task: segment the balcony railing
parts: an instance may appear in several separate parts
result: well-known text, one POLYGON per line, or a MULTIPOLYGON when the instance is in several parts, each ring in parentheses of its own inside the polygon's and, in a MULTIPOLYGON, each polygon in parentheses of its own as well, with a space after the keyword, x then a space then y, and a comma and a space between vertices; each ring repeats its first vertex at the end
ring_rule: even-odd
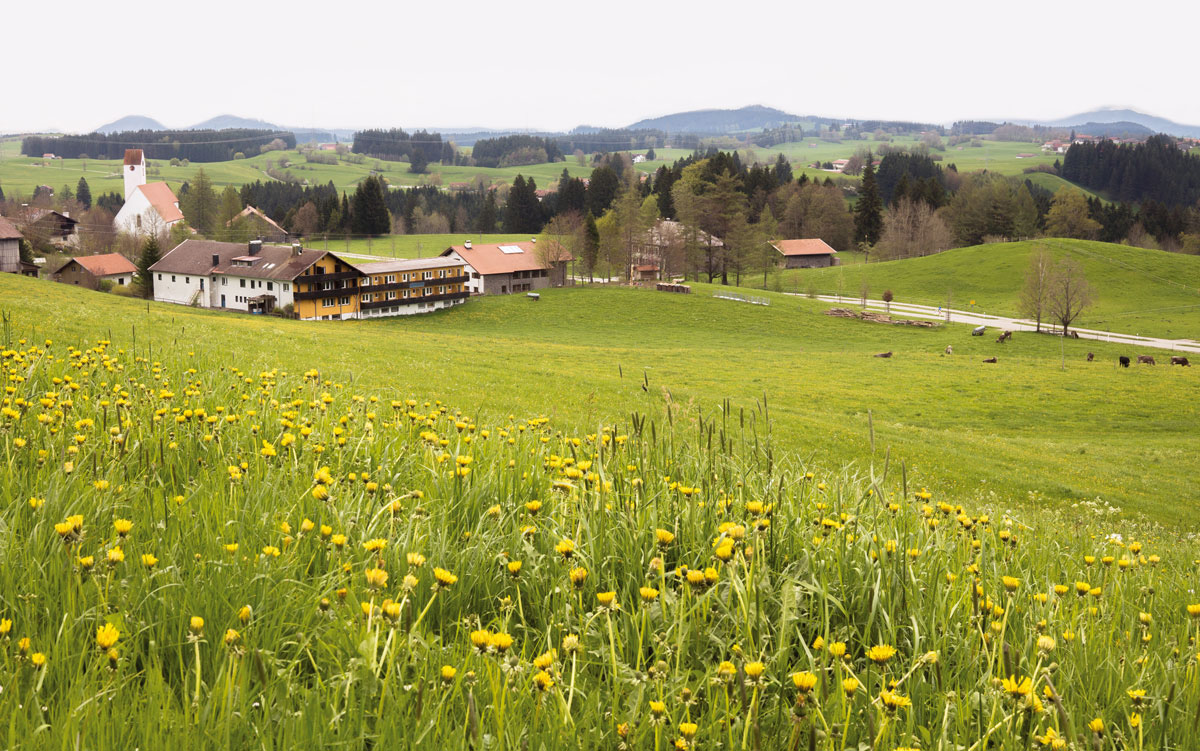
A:
MULTIPOLYGON (((463 284, 470 280, 466 274, 458 276, 425 280, 417 280, 406 282, 397 282, 374 285, 361 283, 358 289, 360 293, 393 291, 403 289, 426 288, 444 285, 463 284)), ((364 275, 363 282, 367 281, 372 277, 364 275)))
POLYGON ((465 291, 461 292, 421 297, 399 298, 391 300, 382 300, 360 303, 360 309, 365 310, 369 310, 397 306, 411 305, 418 303, 428 303, 449 300, 465 299, 469 297, 469 293, 465 291))

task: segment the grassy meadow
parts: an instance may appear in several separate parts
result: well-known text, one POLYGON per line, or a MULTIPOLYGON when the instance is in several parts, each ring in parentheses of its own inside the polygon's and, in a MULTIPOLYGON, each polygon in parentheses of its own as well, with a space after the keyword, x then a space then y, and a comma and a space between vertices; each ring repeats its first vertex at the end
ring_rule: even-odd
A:
MULTIPOLYGON (((313 184, 333 183, 340 190, 351 191, 373 171, 385 177, 393 187, 429 184, 473 183, 479 178, 490 184, 501 182, 510 183, 518 174, 534 178, 541 189, 555 186, 564 168, 574 177, 588 177, 592 164, 580 165, 570 154, 564 162, 503 168, 459 167, 430 163, 428 175, 414 175, 409 172, 409 163, 367 159, 360 165, 342 161, 335 165, 311 164, 296 150, 250 155, 241 160, 172 167, 167 161, 152 160, 157 173, 147 179, 165 181, 175 190, 203 167, 216 187, 239 186, 248 182, 273 179, 266 172, 268 162, 277 163, 282 158, 293 164, 288 170, 297 179, 313 184)), ((49 160, 20 156, 20 138, 0 139, 0 187, 28 195, 39 185, 48 185, 57 191, 65 184, 74 189, 80 177, 86 177, 94 194, 123 191, 121 160, 73 159, 49 160)), ((960 173, 986 169, 1008 175, 1021 175, 1024 169, 1039 164, 1052 164, 1057 156, 1040 152, 1040 144, 983 141, 982 147, 949 147, 941 154, 943 167, 955 163, 960 173), (1018 159, 1017 153, 1034 153, 1034 158, 1018 159)), ((739 149, 743 156, 772 164, 781 152, 792 162, 797 178, 802 172, 812 179, 823 179, 833 174, 806 166, 811 163, 847 158, 863 147, 877 149, 880 143, 872 140, 850 140, 834 143, 813 138, 770 147, 739 149)), ((693 153, 688 149, 656 148, 656 159, 635 166, 640 172, 651 173, 693 153)), ((1033 181, 1053 190, 1069 183, 1046 173, 1031 174, 1033 181)), ((897 146, 911 146, 918 142, 911 138, 895 138, 890 144, 897 146)), ((856 181, 854 177, 847 176, 841 179, 856 181)))
MULTIPOLYGON (((960 248, 921 258, 818 269, 781 271, 779 283, 788 291, 838 293, 857 299, 864 282, 875 299, 889 288, 897 301, 939 306, 946 305, 948 293, 951 307, 1004 316, 1017 316, 1019 294, 1031 253, 1043 249, 1055 258, 1067 256, 1079 263, 1094 291, 1094 302, 1075 322, 1080 327, 1167 338, 1200 339, 1200 258, 1108 243, 1065 239, 1041 240, 960 248)), ((747 284, 762 284, 760 277, 747 284)))
POLYGON ((194 311, 4 275, 0 280, 0 365, 8 385, 0 402, 0 550, 0 709, 9 748, 404 748, 875 749, 1188 748, 1200 692, 1200 599, 1195 594, 1195 376, 1180 368, 1114 370, 1108 348, 1089 366, 1069 341, 1067 371, 1058 370, 1058 341, 1022 336, 1002 349, 956 325, 930 331, 827 318, 816 303, 768 293, 769 307, 717 300, 704 284, 688 297, 620 287, 549 290, 538 300, 486 297, 438 314, 386 321, 314 323, 194 311), (979 362, 999 351, 1000 367, 979 362))

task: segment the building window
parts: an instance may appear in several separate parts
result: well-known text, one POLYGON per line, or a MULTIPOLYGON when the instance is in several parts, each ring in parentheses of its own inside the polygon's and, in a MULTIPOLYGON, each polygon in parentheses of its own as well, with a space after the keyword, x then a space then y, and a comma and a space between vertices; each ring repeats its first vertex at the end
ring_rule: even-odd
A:
POLYGON ((246 280, 244 279, 240 279, 240 287, 245 289, 246 285, 246 280))
POLYGON ((160 272, 157 276, 158 281, 162 281, 162 275, 160 272))
POLYGON ((329 291, 334 289, 333 282, 327 281, 322 284, 322 291, 329 291))
MULTIPOLYGON (((410 291, 408 289, 404 289, 402 294, 404 299, 409 298, 410 291)), ((394 291, 387 294, 392 295, 387 299, 396 299, 394 291)))
POLYGON ((271 282, 267 282, 266 285, 266 289, 269 291, 273 291, 273 283, 271 282))
POLYGON ((185 277, 185 283, 190 284, 190 277, 185 277))
POLYGON ((290 291, 290 284, 284 282, 283 287, 283 291, 290 291))
POLYGON ((445 268, 441 270, 439 270, 439 278, 445 278, 446 274, 445 268))
POLYGON ((446 288, 443 284, 443 286, 439 286, 439 290, 438 294, 445 294, 446 292, 446 288))
POLYGON ((362 294, 360 297, 360 301, 366 303, 371 301, 371 295, 369 294, 362 294))
POLYGON ((176 276, 172 274, 171 279, 172 283, 176 282, 176 276))
POLYGON ((318 265, 313 267, 314 269, 313 273, 318 275, 324 273, 324 270, 322 266, 318 265))
POLYGON ((432 279, 433 275, 432 271, 425 271, 424 274, 423 278, 426 280, 432 279))
POLYGON ((350 305, 350 296, 344 296, 338 299, 339 305, 350 305))
POLYGON ((335 304, 335 300, 332 298, 323 298, 322 301, 322 307, 333 307, 335 304))
POLYGON ((392 284, 396 282, 396 275, 392 274, 393 275, 387 275, 386 278, 386 283, 388 284, 392 284))

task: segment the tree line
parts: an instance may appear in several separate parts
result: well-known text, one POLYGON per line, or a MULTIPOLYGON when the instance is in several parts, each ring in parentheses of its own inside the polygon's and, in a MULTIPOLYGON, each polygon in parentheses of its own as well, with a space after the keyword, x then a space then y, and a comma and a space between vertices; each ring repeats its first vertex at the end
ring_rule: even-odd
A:
POLYGON ((1064 157, 1059 172, 1063 178, 1087 188, 1105 193, 1115 201, 1153 201, 1168 205, 1195 206, 1200 199, 1200 160, 1181 149, 1173 137, 1156 135, 1139 144, 1119 144, 1108 140, 1072 144, 1064 157))
POLYGON ((193 162, 213 162, 230 161, 238 154, 258 154, 263 146, 267 146, 279 139, 283 148, 292 149, 296 146, 295 134, 259 129, 225 129, 219 130, 126 131, 107 134, 93 133, 82 135, 40 136, 27 136, 22 141, 21 153, 26 156, 39 157, 46 153, 53 153, 58 157, 72 158, 121 159, 127 149, 142 149, 146 159, 186 159, 193 162))

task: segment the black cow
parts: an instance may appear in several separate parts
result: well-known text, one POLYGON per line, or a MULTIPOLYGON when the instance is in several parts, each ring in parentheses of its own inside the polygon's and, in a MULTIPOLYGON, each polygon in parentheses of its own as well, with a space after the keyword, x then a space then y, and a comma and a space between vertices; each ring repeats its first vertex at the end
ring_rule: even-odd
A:
POLYGON ((1127 356, 1119 356, 1119 362, 1120 366, 1128 368, 1130 365, 1130 358, 1127 356))

